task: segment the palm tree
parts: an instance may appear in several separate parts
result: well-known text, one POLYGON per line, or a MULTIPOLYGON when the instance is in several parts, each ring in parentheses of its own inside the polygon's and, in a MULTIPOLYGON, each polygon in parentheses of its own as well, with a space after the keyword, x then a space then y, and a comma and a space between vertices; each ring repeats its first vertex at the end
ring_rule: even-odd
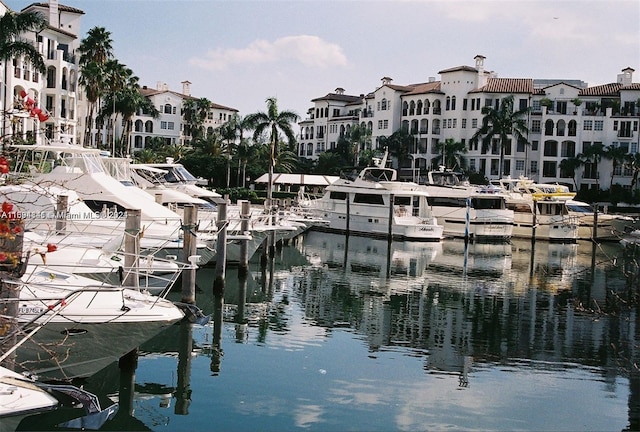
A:
MULTIPOLYGON (((117 118, 117 114, 115 105, 117 99, 116 94, 121 91, 129 84, 138 79, 133 76, 133 71, 120 62, 116 59, 109 59, 104 65, 105 83, 109 93, 111 105, 111 114, 114 118, 112 120, 111 129, 113 144, 113 151, 115 156, 115 123, 117 118)), ((106 102, 102 110, 102 117, 104 118, 108 112, 108 104, 106 102)))
MULTIPOLYGON (((159 117, 160 113, 151 101, 140 93, 137 84, 135 84, 122 90, 114 95, 116 99, 115 104, 115 111, 123 116, 123 121, 124 125, 120 139, 124 143, 129 143, 131 131, 131 118, 139 111, 144 112, 155 119, 159 117)), ((125 152, 130 152, 128 144, 125 152)))
POLYGON ((295 113, 291 111, 278 111, 277 100, 274 96, 266 99, 267 108, 267 112, 258 112, 248 115, 246 119, 247 125, 254 130, 253 138, 257 141, 262 134, 268 131, 269 135, 269 167, 266 205, 271 211, 272 197, 273 172, 276 164, 276 157, 278 152, 279 132, 282 132, 286 137, 290 145, 295 143, 295 135, 292 128, 292 123, 295 124, 298 120, 299 116, 295 113))
POLYGON ((195 98, 188 98, 183 101, 182 110, 182 117, 184 125, 184 135, 190 137, 192 142, 205 137, 204 136, 204 120, 206 119, 212 104, 208 99, 204 98, 197 99, 195 98))
MULTIPOLYGON (((254 147, 250 145, 246 139, 242 139, 238 146, 237 150, 237 154, 239 163, 242 167, 242 180, 238 179, 238 185, 242 185, 243 189, 245 187, 246 173, 246 167, 249 160, 252 156, 254 152, 254 147)), ((238 171, 238 175, 240 175, 240 168, 238 171)))
POLYGON ((349 135, 349 138, 352 144, 353 150, 354 162, 354 166, 358 166, 359 162, 359 154, 361 150, 365 150, 369 147, 371 140, 372 132, 370 129, 363 125, 356 124, 351 127, 349 135))
POLYGON ((439 141, 436 145, 435 151, 443 155, 435 157, 431 159, 432 166, 436 166, 441 163, 446 167, 463 170, 467 168, 467 162, 463 154, 467 153, 468 149, 464 143, 456 141, 452 138, 449 138, 444 141, 439 141))
POLYGON ((631 190, 634 191, 638 181, 638 177, 640 176, 640 153, 636 152, 637 153, 628 153, 625 157, 624 166, 632 171, 632 175, 631 190))
POLYGON ((584 164, 580 157, 576 156, 577 157, 571 157, 561 160, 559 166, 561 170, 564 174, 570 175, 573 181, 574 186, 574 190, 578 189, 576 178, 576 170, 584 164))
POLYGON ((486 106, 482 108, 481 112, 483 116, 482 125, 473 136, 472 140, 482 139, 483 152, 490 148, 495 138, 497 138, 500 152, 499 169, 499 178, 502 178, 503 173, 504 157, 505 149, 510 142, 510 136, 514 137, 516 142, 519 140, 525 140, 529 132, 526 123, 526 114, 530 111, 529 107, 514 112, 514 95, 509 95, 501 100, 498 110, 491 106, 486 106))
POLYGON ((46 73, 46 67, 42 56, 36 47, 30 42, 19 37, 26 32, 39 32, 46 26, 46 22, 42 14, 35 12, 26 12, 18 13, 8 10, 0 18, 0 59, 4 61, 8 61, 14 58, 24 57, 29 63, 42 73, 46 73))
POLYGON ((596 182, 596 187, 599 188, 599 165, 605 153, 605 148, 603 144, 597 141, 585 149, 584 148, 583 153, 578 154, 576 157, 582 160, 583 165, 587 163, 592 164, 593 169, 591 170, 595 173, 597 181, 596 182))
POLYGON ((403 162, 409 159, 410 150, 414 143, 415 137, 411 134, 410 134, 406 128, 400 128, 388 137, 381 137, 380 142, 383 147, 387 147, 390 155, 394 157, 397 161, 397 165, 398 169, 402 168, 403 162))
POLYGON ((236 112, 220 127, 220 133, 222 137, 226 142, 225 148, 227 155, 227 171, 226 184, 228 189, 230 185, 231 169, 231 162, 233 150, 236 146, 236 140, 243 140, 243 131, 245 127, 244 121, 236 112))
POLYGON ((86 96, 89 107, 85 128, 84 145, 90 144, 91 138, 91 130, 93 126, 93 116, 95 107, 103 92, 106 85, 104 67, 106 62, 113 57, 112 41, 109 32, 103 27, 94 27, 88 31, 87 36, 82 41, 78 49, 80 56, 79 64, 80 68, 80 77, 79 82, 85 89, 86 96))
MULTIPOLYGON (((42 73, 46 73, 46 67, 42 56, 36 47, 31 43, 21 38, 21 35, 28 32, 38 32, 46 26, 46 21, 41 13, 31 12, 16 13, 8 9, 0 18, 0 61, 7 62, 14 58, 18 58, 22 57, 28 62, 37 70, 42 73)), ((2 106, 8 107, 7 96, 7 87, 5 85, 4 96, 2 106)), ((5 65, 4 72, 3 84, 7 82, 7 68, 5 65)), ((0 136, 5 136, 5 123, 3 120, 2 125, 2 133, 0 136)))
POLYGON ((612 161, 612 168, 610 182, 610 192, 612 187, 616 169, 624 162, 627 152, 621 148, 613 145, 608 145, 604 150, 603 157, 612 161))

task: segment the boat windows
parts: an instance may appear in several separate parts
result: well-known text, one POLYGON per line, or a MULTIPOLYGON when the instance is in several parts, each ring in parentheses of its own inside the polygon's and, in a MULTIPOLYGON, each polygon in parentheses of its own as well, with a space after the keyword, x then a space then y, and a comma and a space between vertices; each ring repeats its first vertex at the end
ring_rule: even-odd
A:
POLYGON ((330 194, 330 199, 339 200, 346 200, 347 196, 346 192, 331 191, 330 194))
POLYGON ((399 205, 410 206, 411 204, 411 197, 409 196, 395 196, 394 199, 394 205, 399 205))
POLYGON ((472 198, 472 207, 478 210, 497 210, 504 209, 504 202, 502 198, 472 198))
POLYGON ((444 197, 427 197, 428 204, 431 206, 448 207, 466 207, 466 198, 444 197))
POLYGON ((538 202, 538 209, 540 215, 561 215, 565 214, 565 206, 561 203, 550 203, 538 202))
POLYGON ((384 201, 382 195, 372 194, 368 194, 356 193, 353 202, 356 203, 367 204, 384 205, 384 201))
POLYGON ((85 204, 94 212, 100 213, 103 212, 108 213, 123 214, 127 210, 120 205, 116 203, 111 201, 95 200, 84 200, 85 204))
POLYGON ((514 211, 514 213, 527 213, 531 214, 532 210, 530 205, 526 203, 510 203, 506 205, 508 209, 514 211))

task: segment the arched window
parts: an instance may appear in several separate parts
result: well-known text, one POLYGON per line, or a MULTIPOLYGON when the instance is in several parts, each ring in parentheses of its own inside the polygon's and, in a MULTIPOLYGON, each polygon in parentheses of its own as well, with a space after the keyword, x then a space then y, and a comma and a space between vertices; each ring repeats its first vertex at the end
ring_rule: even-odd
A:
POLYGON ((455 110, 456 108, 456 97, 454 96, 452 96, 451 101, 451 110, 455 110))
POLYGON ((68 72, 67 68, 63 68, 61 76, 61 89, 66 90, 67 90, 68 84, 68 78, 67 76, 68 72))
POLYGON ((169 104, 165 104, 164 107, 164 113, 167 114, 171 114, 172 112, 172 106, 169 104))
POLYGON ((312 156, 313 154, 313 145, 314 144, 310 143, 308 144, 307 145, 307 156, 312 156))
MULTIPOLYGON (((439 119, 435 119, 434 121, 433 119, 433 134, 439 135, 440 133, 440 121, 439 119)), ((435 107, 434 105, 434 109, 435 111, 435 107)))
POLYGON ((431 104, 429 100, 430 99, 425 99, 424 105, 424 109, 423 113, 425 114, 429 114, 431 104))
POLYGON ((56 80, 56 68, 50 65, 47 69, 47 88, 55 88, 56 80))
POLYGON ((134 128, 135 132, 142 132, 143 130, 143 124, 142 120, 139 120, 139 119, 135 121, 135 125, 134 128))
POLYGON ((415 102, 413 101, 410 102, 409 111, 409 115, 415 115, 415 102))
POLYGON ((145 130, 143 130, 147 133, 153 133, 153 122, 149 120, 148 119, 145 123, 145 130))
POLYGON ((146 136, 144 139, 144 145, 145 147, 149 147, 151 142, 151 138, 150 136, 146 136))
POLYGON ((138 135, 137 134, 134 138, 134 147, 137 148, 142 148, 143 146, 142 136, 138 135))
POLYGON ((405 100, 402 105, 402 114, 403 116, 407 116, 408 114, 408 104, 405 100))
POLYGON ((387 99, 385 98, 384 97, 381 101, 381 110, 387 110, 387 99))
POLYGON ((314 129, 313 125, 310 129, 310 139, 313 139, 314 137, 314 129))
POLYGON ((574 120, 570 120, 568 124, 568 136, 576 136, 577 130, 577 122, 574 120))
POLYGON ((418 120, 415 119, 411 121, 411 125, 410 132, 412 134, 417 134, 418 132, 418 120))
POLYGON ((345 129, 344 125, 340 125, 340 131, 339 133, 340 137, 344 137, 345 133, 345 129))
POLYGON ((564 120, 559 120, 557 124, 557 136, 564 136, 565 134, 565 126, 566 124, 564 120))
MULTIPOLYGON (((438 99, 436 99, 433 103, 433 114, 437 114, 437 115, 441 114, 441 101, 438 99)), ((434 126, 435 128, 435 125, 434 126)))
POLYGON ((407 120, 403 120, 401 125, 401 129, 408 132, 409 130, 409 121, 407 120))
POLYGON ((422 113, 423 104, 421 100, 420 99, 417 103, 416 113, 417 115, 421 115, 422 113))
POLYGON ((445 110, 448 111, 450 110, 451 102, 451 100, 449 96, 447 96, 446 99, 446 105, 445 110))
POLYGON ((545 122, 545 135, 553 135, 554 125, 554 124, 553 120, 549 119, 545 122))
POLYGON ((347 124, 346 129, 346 135, 349 136, 350 136, 351 125, 347 124))

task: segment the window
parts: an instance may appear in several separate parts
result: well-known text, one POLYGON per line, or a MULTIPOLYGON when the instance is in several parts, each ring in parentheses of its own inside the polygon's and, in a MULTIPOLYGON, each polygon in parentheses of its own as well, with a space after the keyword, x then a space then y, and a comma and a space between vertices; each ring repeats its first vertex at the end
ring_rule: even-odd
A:
POLYGON ((541 131, 541 120, 533 120, 532 123, 531 132, 534 133, 540 133, 541 131))
POLYGON ((531 173, 534 174, 538 173, 538 161, 531 161, 531 173))
POLYGON ((388 104, 386 98, 383 98, 381 102, 380 109, 383 110, 383 111, 388 109, 388 104))
POLYGON ((519 101, 519 110, 523 110, 527 108, 528 104, 528 100, 526 99, 520 98, 519 101))
POLYGON ((473 120, 472 118, 472 128, 475 129, 478 127, 478 120, 474 118, 473 120))
POLYGON ((378 129, 382 129, 383 127, 383 122, 382 120, 378 120, 378 129))
POLYGON ((583 130, 588 131, 594 130, 593 129, 593 121, 591 120, 584 120, 583 123, 583 130))
POLYGON ((546 177, 557 177, 556 166, 556 162, 554 161, 544 161, 543 164, 543 176, 546 177))
POLYGON ((557 145, 558 145, 557 141, 545 141, 544 146, 544 156, 554 157, 557 156, 557 145))
POLYGON ((388 127, 389 121, 387 120, 383 120, 383 129, 388 129, 388 127))
POLYGON ((167 114, 171 114, 172 112, 172 106, 169 104, 165 104, 164 107, 164 113, 167 114))
POLYGON ((521 159, 517 159, 519 160, 516 160, 516 164, 515 167, 517 172, 523 172, 525 168, 525 161, 521 159))
POLYGON ((371 204, 380 205, 384 205, 384 203, 382 195, 376 194, 369 194, 355 193, 353 201, 355 203, 371 204))
POLYGON ((594 130, 599 131, 603 131, 603 120, 595 120, 594 123, 594 130))
POLYGON ((526 148, 526 140, 522 139, 519 139, 517 142, 517 146, 516 151, 519 152, 525 152, 526 148))
POLYGON ((167 122, 167 129, 170 130, 174 130, 174 122, 167 122))
POLYGON ((463 99, 463 106, 462 108, 465 112, 467 109, 467 104, 468 100, 467 99, 463 99))
POLYGON ((575 157, 576 152, 575 151, 576 146, 575 142, 571 141, 563 141, 561 145, 561 157, 567 158, 568 157, 570 158, 575 157))
POLYGON ((451 110, 455 110, 456 108, 456 97, 454 96, 452 96, 451 103, 451 110))
POLYGON ((167 122, 165 121, 161 121, 160 125, 161 129, 166 130, 167 128, 167 122))
POLYGON ((462 119, 461 122, 461 128, 465 129, 466 128, 467 120, 468 119, 462 119))

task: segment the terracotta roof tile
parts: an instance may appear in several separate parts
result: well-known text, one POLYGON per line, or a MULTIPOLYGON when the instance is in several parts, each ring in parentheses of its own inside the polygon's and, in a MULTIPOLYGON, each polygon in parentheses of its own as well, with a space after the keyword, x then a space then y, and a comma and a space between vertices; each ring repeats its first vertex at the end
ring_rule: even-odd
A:
POLYGON ((468 66, 457 66, 459 67, 455 67, 442 70, 437 73, 440 74, 451 72, 460 71, 465 71, 477 73, 478 69, 468 66))
POLYGON ((580 90, 579 95, 582 96, 619 96, 619 91, 622 85, 618 83, 610 83, 587 88, 580 90))
POLYGON ((407 95, 423 94, 430 93, 441 93, 441 81, 434 81, 432 82, 413 84, 409 86, 413 89, 406 94, 407 95))
POLYGON ((330 101, 338 101, 350 103, 355 102, 361 100, 361 96, 355 96, 343 94, 332 93, 328 93, 328 94, 322 97, 317 98, 310 100, 313 102, 321 101, 325 100, 330 101))
MULTIPOLYGON (((75 13, 84 15, 86 13, 80 9, 60 4, 58 6, 59 11, 61 11, 75 13)), ((22 9, 23 11, 31 7, 38 7, 49 8, 49 4, 48 3, 44 3, 40 2, 42 3, 33 3, 22 9)))
POLYGON ((534 91, 533 80, 526 78, 489 78, 486 85, 475 90, 470 91, 469 93, 521 93, 532 94, 534 91))
POLYGON ((624 86, 621 87, 620 90, 640 90, 640 83, 632 83, 632 84, 624 86))

